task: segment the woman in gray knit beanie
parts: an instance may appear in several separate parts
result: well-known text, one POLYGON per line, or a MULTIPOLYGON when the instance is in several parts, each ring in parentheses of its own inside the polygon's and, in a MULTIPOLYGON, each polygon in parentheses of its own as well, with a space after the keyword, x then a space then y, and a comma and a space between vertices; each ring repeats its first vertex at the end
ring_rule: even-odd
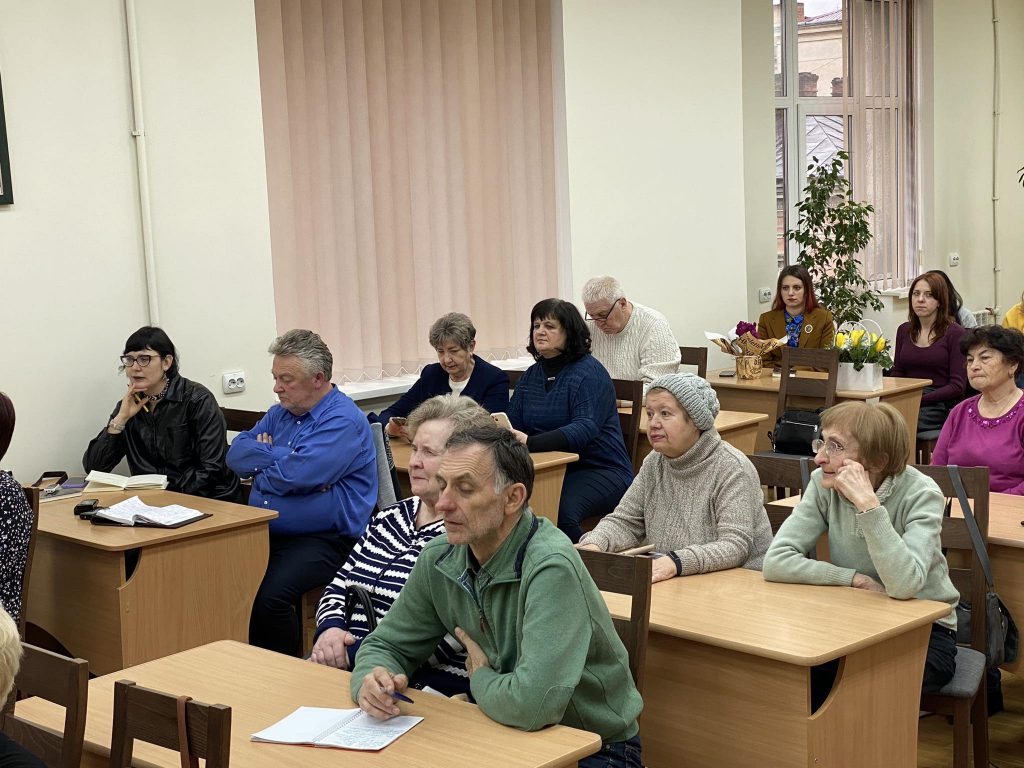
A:
POLYGON ((652 581, 737 567, 759 568, 772 537, 758 475, 747 457, 720 437, 713 425, 720 408, 715 391, 706 380, 689 373, 664 375, 654 380, 647 394, 648 436, 653 450, 616 509, 580 540, 579 548, 613 552, 650 543, 661 555, 654 560, 652 581))

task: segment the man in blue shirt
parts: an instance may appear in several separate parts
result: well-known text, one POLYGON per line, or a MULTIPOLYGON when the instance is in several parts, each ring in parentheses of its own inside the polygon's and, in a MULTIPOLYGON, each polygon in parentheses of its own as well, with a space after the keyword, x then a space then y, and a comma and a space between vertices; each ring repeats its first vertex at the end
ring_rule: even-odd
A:
POLYGON ((367 419, 354 402, 331 383, 333 359, 329 348, 315 332, 296 329, 278 337, 272 345, 274 390, 279 400, 251 430, 238 434, 227 454, 227 464, 242 477, 253 477, 249 504, 277 511, 280 517, 270 522, 270 551, 268 567, 253 606, 250 622, 250 644, 291 655, 301 654, 301 626, 295 607, 304 592, 330 581, 366 527, 378 494, 375 451, 367 419))

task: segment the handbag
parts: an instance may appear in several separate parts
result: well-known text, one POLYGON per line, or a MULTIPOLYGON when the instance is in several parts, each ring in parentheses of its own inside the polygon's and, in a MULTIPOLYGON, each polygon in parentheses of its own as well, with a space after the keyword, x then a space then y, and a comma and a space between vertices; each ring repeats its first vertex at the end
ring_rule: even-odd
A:
POLYGON ((345 627, 351 626, 351 617, 356 603, 361 608, 366 617, 368 633, 374 631, 377 626, 377 616, 373 606, 370 593, 364 588, 354 584, 346 586, 345 607, 345 627))
POLYGON ((820 430, 820 411, 786 410, 778 417, 774 429, 768 436, 775 453, 813 456, 814 452, 811 445, 817 437, 820 430))
MULTIPOLYGON (((986 642, 986 656, 990 669, 1015 661, 1019 653, 1019 631, 1011 615, 993 588, 994 584, 990 562, 985 544, 967 498, 958 467, 952 465, 947 468, 959 501, 974 549, 977 554, 989 588, 985 597, 985 605, 987 633, 986 642)), ((973 607, 970 602, 961 600, 956 608, 957 626, 957 644, 969 645, 971 641, 971 619, 973 607)))

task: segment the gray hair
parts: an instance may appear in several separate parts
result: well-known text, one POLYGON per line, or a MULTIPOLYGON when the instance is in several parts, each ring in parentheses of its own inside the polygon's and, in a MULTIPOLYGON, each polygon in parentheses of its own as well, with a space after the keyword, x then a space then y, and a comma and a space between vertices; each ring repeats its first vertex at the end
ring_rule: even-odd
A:
POLYGON ((476 330, 471 320, 466 314, 452 312, 444 315, 434 322, 429 331, 428 340, 430 345, 436 349, 440 347, 446 342, 451 341, 456 343, 460 348, 468 350, 475 339, 476 330))
POLYGON ((582 300, 584 304, 590 304, 604 300, 612 303, 624 297, 624 291, 620 282, 615 277, 604 275, 591 278, 584 285, 582 291, 582 300))
POLYGON ((274 356, 292 356, 301 360, 304 369, 309 376, 314 376, 318 373, 323 373, 328 382, 332 377, 333 357, 328 347, 319 335, 309 330, 301 329, 293 329, 276 338, 267 351, 274 356))
POLYGON ((511 485, 521 483, 525 486, 526 492, 523 508, 528 504, 534 486, 534 464, 526 446, 520 443, 510 431, 492 423, 479 426, 472 426, 455 430, 449 438, 447 445, 447 450, 479 445, 485 448, 492 460, 495 478, 494 491, 496 495, 511 485))
POLYGON ((21 642, 15 622, 0 604, 0 702, 6 701, 20 667, 22 652, 21 642))
POLYGON ((406 425, 406 432, 412 438, 421 425, 428 421, 450 421, 453 425, 453 431, 462 428, 493 424, 490 414, 471 398, 448 394, 430 397, 414 409, 409 416, 406 425))

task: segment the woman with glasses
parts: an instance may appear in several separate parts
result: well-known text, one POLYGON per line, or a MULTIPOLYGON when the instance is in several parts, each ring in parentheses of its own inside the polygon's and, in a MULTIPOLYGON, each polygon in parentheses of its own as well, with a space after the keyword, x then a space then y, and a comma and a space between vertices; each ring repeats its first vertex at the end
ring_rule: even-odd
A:
MULTIPOLYGON (((951 610, 932 626, 922 686, 927 693, 937 691, 951 679, 955 668, 956 607, 960 595, 950 580, 947 563, 941 549, 940 537, 945 499, 935 482, 905 462, 912 445, 906 422, 891 405, 851 401, 829 408, 821 416, 821 438, 813 442, 816 466, 806 492, 777 533, 763 561, 763 576, 770 581, 849 587, 887 594, 896 599, 922 598, 948 603, 951 610), (819 561, 810 554, 824 532, 828 534, 829 561, 819 561)), ((816 708, 828 694, 836 672, 835 662, 812 670, 812 698, 816 708)))
MULTIPOLYGON (((832 347, 835 335, 834 319, 831 313, 818 303, 811 276, 804 266, 792 265, 780 270, 772 310, 762 313, 758 321, 758 336, 763 339, 786 339, 787 346, 805 349, 818 349, 832 347)), ((777 350, 764 357, 776 365, 781 362, 781 350, 777 350)))
POLYGON ((239 479, 226 465, 226 424, 214 396, 203 386, 179 375, 176 348, 165 332, 157 327, 142 327, 127 339, 119 368, 127 376, 127 388, 104 427, 89 445, 83 458, 85 470, 111 471, 126 457, 131 474, 162 474, 167 476, 169 490, 216 499, 240 501, 239 479))

